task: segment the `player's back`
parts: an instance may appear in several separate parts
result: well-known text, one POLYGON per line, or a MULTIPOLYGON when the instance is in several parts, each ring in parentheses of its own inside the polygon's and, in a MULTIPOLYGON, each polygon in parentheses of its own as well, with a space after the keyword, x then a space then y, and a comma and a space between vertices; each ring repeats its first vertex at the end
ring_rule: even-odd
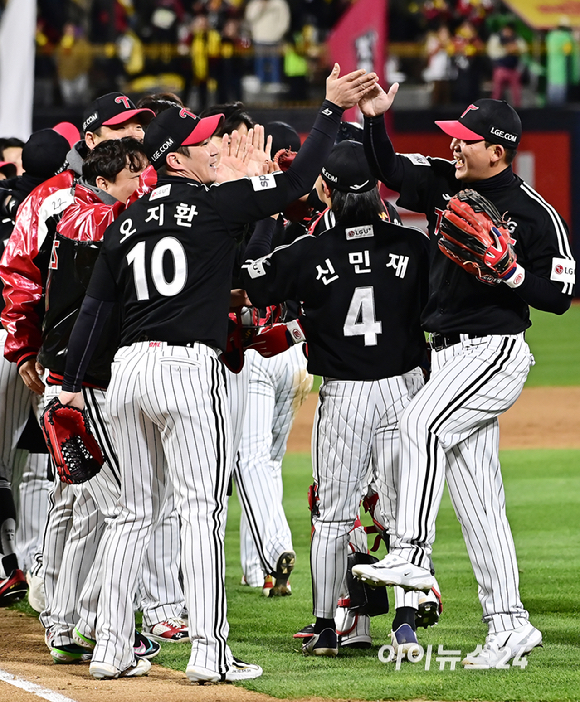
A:
POLYGON ((419 320, 425 300, 424 296, 427 277, 427 241, 422 233, 376 220, 373 224, 350 227, 336 226, 315 239, 310 258, 305 266, 301 298, 305 314, 303 320, 309 347, 309 368, 312 373, 346 379, 374 379, 399 375, 420 364, 423 359, 425 343, 419 320))

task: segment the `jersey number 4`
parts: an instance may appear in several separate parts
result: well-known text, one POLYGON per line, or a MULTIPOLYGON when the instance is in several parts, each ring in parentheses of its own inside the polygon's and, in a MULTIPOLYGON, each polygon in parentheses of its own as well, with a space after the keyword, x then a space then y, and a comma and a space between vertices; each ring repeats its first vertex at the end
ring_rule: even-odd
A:
POLYGON ((359 336, 364 336, 364 346, 370 346, 377 345, 377 335, 382 333, 382 322, 375 319, 375 309, 374 290, 372 286, 355 288, 348 310, 343 328, 344 337, 359 336))
MULTIPOLYGON (((177 295, 184 287, 187 280, 187 274, 188 270, 186 253, 181 242, 173 237, 164 237, 155 244, 149 262, 150 276, 158 293, 167 297, 177 295), (163 263, 166 253, 172 257, 174 275, 172 280, 168 281, 165 275, 163 263)), ((142 240, 132 248, 127 255, 128 264, 133 266, 134 279, 137 299, 141 301, 150 299, 149 290, 147 280, 146 242, 142 240)))

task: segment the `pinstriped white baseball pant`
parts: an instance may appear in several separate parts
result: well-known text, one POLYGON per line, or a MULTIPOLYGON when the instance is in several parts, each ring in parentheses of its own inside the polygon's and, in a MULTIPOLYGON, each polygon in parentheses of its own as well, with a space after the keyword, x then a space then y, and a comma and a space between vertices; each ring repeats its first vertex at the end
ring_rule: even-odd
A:
POLYGON ((173 485, 176 507, 181 519, 181 562, 192 646, 190 664, 225 673, 228 628, 224 581, 225 562, 223 544, 226 492, 232 464, 231 425, 221 364, 215 351, 202 343, 189 348, 149 341, 118 349, 112 369, 113 373, 107 394, 107 405, 120 464, 121 494, 115 518, 108 523, 102 542, 104 567, 103 584, 97 612, 97 643, 92 660, 111 664, 122 670, 134 663, 133 639, 134 625, 132 606, 139 570, 152 530, 162 511, 168 481, 173 485))
POLYGON ((334 618, 338 596, 342 591, 347 562, 347 548, 350 532, 357 516, 361 499, 371 481, 377 486, 388 532, 394 525, 394 511, 397 497, 399 445, 398 424, 404 409, 423 384, 423 372, 418 368, 400 376, 374 381, 348 381, 325 379, 320 390, 312 437, 313 479, 318 486, 319 516, 313 515, 313 531, 311 549, 311 565, 313 585, 313 615, 323 618, 334 618))
POLYGON ((499 460, 499 427, 497 417, 512 406, 520 394, 530 368, 534 361, 523 334, 505 336, 493 335, 473 340, 462 334, 462 341, 432 355, 432 374, 428 383, 408 407, 401 420, 401 478, 395 540, 391 551, 414 563, 428 568, 435 532, 435 522, 446 478, 451 499, 462 528, 468 552, 478 584, 479 597, 483 608, 483 618, 492 633, 518 627, 527 622, 528 615, 520 600, 516 553, 505 509, 505 498, 499 460))
MULTIPOLYGON (((76 624, 82 633, 92 638, 95 632, 97 604, 101 586, 101 565, 97 550, 105 528, 105 520, 113 517, 120 492, 119 468, 114 446, 111 440, 109 423, 104 411, 105 390, 85 388, 83 394, 93 430, 105 456, 105 462, 100 472, 89 481, 81 485, 67 485, 57 481, 53 496, 54 506, 45 546, 45 588, 47 608, 39 617, 44 626, 50 630, 53 646, 72 644, 72 630, 76 624)), ((140 586, 140 604, 145 624, 149 625, 179 615, 184 604, 179 581, 178 545, 179 529, 177 516, 174 512, 172 495, 166 510, 155 530, 143 564, 142 575, 146 585, 140 586)), ((61 386, 46 386, 44 399, 47 403, 61 391, 61 386)))
POLYGON ((262 586, 264 574, 274 571, 279 556, 285 551, 292 549, 292 537, 282 504, 282 463, 291 427, 296 413, 305 400, 312 387, 312 377, 307 371, 307 362, 301 343, 271 358, 264 358, 252 350, 246 351, 246 362, 249 368, 249 385, 248 400, 236 471, 236 476, 239 495, 244 508, 240 525, 240 550, 243 570, 248 584, 255 586, 262 586))
POLYGON ((17 524, 12 525, 16 532, 14 541, 4 545, 5 553, 16 552, 20 569, 26 570, 32 565, 34 554, 42 548, 42 539, 48 504, 48 494, 51 484, 47 479, 47 462, 48 458, 46 454, 32 454, 17 448, 18 441, 28 420, 31 406, 35 409, 38 404, 36 397, 26 386, 20 377, 17 366, 4 358, 4 349, 7 333, 4 329, 0 330, 0 489, 11 489, 17 513, 17 524))

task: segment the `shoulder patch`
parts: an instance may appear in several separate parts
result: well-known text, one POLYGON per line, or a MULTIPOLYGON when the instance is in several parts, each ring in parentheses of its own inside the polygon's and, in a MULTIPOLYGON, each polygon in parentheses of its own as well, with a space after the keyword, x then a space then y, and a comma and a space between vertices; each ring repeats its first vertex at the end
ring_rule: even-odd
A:
POLYGON ((269 174, 265 175, 262 175, 251 177, 250 180, 255 191, 258 191, 276 188, 276 183, 275 179, 274 174, 269 174))
POLYGON ((573 284, 575 283, 575 260, 562 258, 553 258, 550 279, 554 281, 573 284))
POLYGON ((171 188, 171 183, 167 183, 157 188, 152 191, 150 197, 150 201, 166 197, 170 194, 171 188))
POLYGON ((365 226, 354 227, 346 229, 346 240, 353 240, 363 238, 374 237, 374 230, 372 225, 363 225, 365 226))
POLYGON ((424 166, 431 166, 429 161, 424 155, 418 154, 401 154, 409 160, 410 160, 413 165, 424 166))

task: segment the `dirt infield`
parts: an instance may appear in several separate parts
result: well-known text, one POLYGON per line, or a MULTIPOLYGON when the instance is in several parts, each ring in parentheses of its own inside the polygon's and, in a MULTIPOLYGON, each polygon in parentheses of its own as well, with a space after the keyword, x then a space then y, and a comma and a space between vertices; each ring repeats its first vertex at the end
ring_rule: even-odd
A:
MULTIPOLYGON (((526 388, 514 406, 500 418, 500 449, 551 448, 580 448, 580 387, 568 387, 566 388, 526 388)), ((310 452, 311 428, 316 406, 317 396, 312 393, 297 415, 288 444, 288 451, 310 452)))
MULTIPOLYGON (((3 671, 62 694, 60 702, 71 699, 75 702, 158 702, 181 702, 185 699, 195 702, 271 702, 270 697, 230 685, 208 686, 191 685, 182 673, 153 665, 149 677, 140 679, 107 681, 95 681, 89 677, 88 666, 59 666, 52 663, 43 640, 42 628, 37 620, 13 611, 0 610, 0 677, 3 671)), ((578 425, 580 414, 580 388, 532 388, 525 390, 515 406, 501 418, 501 448, 580 448, 580 433, 578 425)), ((297 416, 289 442, 288 451, 309 451, 311 426, 316 404, 316 395, 311 395, 297 416)), ((41 699, 37 695, 17 688, 0 679, 0 702, 32 702, 41 699)))

